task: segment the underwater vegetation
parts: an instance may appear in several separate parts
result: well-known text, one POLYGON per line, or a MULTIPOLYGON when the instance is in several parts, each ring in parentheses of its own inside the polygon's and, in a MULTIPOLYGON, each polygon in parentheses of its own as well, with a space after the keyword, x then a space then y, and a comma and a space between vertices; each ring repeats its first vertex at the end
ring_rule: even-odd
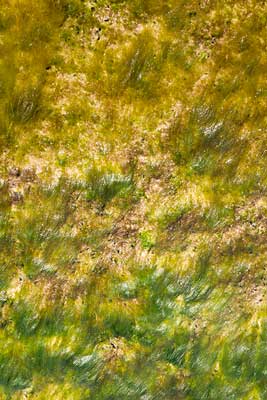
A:
POLYGON ((267 400, 267 270, 266 265, 267 243, 267 79, 266 33, 267 3, 263 1, 158 0, 0 0, 0 400, 179 400, 267 400))

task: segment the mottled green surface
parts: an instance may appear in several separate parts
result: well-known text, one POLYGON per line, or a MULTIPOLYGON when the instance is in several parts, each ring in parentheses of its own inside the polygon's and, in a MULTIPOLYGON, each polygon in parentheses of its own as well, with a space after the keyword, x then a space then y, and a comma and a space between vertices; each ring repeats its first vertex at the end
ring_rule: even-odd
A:
POLYGON ((267 5, 264 1, 100 0, 0 0, 0 362, 0 400, 40 399, 67 400, 267 400, 267 275, 266 264, 267 242, 267 37, 266 33, 267 5))

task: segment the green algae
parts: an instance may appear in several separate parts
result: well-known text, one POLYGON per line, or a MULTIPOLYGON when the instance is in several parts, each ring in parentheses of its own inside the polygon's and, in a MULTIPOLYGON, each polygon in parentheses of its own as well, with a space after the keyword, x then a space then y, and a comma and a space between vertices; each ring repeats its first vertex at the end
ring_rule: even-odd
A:
POLYGON ((266 271, 265 264, 266 242, 266 65, 265 44, 266 6, 264 2, 160 1, 146 1, 12 0, 0 2, 0 144, 1 148, 0 217, 0 399, 78 399, 82 400, 253 399, 266 399, 266 271))

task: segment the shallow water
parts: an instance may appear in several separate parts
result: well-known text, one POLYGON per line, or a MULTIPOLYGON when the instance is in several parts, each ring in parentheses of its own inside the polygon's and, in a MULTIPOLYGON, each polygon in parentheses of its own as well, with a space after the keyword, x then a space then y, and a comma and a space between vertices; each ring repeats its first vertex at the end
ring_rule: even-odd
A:
POLYGON ((12 0, 0 2, 0 279, 0 399, 110 400, 225 399, 266 399, 266 269, 265 265, 267 200, 266 195, 266 36, 265 32, 267 5, 258 1, 148 1, 12 0))

